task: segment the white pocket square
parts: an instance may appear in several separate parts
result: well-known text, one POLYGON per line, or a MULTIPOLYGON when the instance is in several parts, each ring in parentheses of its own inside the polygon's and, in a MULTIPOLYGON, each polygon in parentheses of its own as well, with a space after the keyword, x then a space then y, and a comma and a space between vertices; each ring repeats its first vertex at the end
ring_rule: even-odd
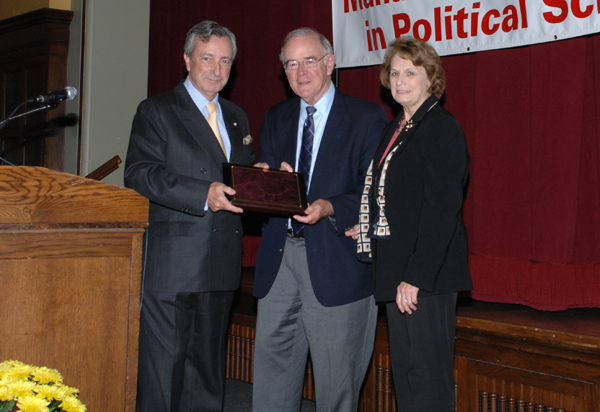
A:
POLYGON ((243 138, 243 143, 244 145, 248 145, 252 144, 253 140, 251 136, 252 135, 247 135, 247 136, 243 138))

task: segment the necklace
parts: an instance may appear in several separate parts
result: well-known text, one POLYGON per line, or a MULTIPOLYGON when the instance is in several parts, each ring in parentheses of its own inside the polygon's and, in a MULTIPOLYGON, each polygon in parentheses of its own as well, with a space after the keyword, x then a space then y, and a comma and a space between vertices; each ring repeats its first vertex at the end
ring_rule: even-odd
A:
POLYGON ((411 120, 406 121, 404 117, 402 117, 400 122, 399 123, 397 128, 396 131, 401 131, 401 130, 403 127, 405 132, 407 131, 414 126, 412 118, 411 120))
POLYGON ((414 124, 411 119, 408 121, 404 120, 404 117, 403 117, 398 124, 398 128, 396 130, 400 131, 403 127, 405 132, 409 132, 407 131, 414 126, 414 124))

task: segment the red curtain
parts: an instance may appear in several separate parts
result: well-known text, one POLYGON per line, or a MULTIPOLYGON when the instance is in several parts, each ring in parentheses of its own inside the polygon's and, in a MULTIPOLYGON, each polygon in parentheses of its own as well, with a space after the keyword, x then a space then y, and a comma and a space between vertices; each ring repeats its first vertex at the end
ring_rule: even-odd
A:
MULTIPOLYGON (((596 98, 600 92, 600 36, 595 35, 512 49, 497 50, 442 58, 448 79, 444 104, 459 120, 467 136, 472 163, 464 213, 469 233, 475 299, 497 302, 520 303, 539 309, 558 310, 575 307, 600 307, 600 104, 596 98)), ((287 32, 302 26, 314 27, 332 40, 331 3, 320 0, 285 2, 280 0, 244 1, 153 0, 151 4, 149 95, 169 90, 186 76, 182 49, 187 29, 203 19, 215 20, 231 29, 237 36, 238 54, 230 82, 222 94, 247 110, 256 144, 263 116, 267 109, 291 94, 278 58, 282 40, 287 32)), ((382 104, 391 118, 399 109, 379 82, 379 66, 339 70, 336 76, 341 91, 382 104)), ((246 252, 245 260, 250 263, 254 259, 246 252)), ((245 244, 252 245, 253 239, 246 239, 245 244)))

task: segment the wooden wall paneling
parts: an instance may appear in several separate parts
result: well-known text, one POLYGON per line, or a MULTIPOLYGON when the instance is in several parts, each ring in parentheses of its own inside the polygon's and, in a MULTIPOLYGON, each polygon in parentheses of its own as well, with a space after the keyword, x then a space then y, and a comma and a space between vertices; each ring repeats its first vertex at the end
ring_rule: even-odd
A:
POLYGON ((253 361, 255 330, 255 318, 236 314, 234 314, 229 328, 227 344, 226 378, 236 379, 246 382, 252 383, 253 371, 253 361))
MULTIPOLYGON (((377 330, 374 354, 362 389, 359 404, 359 412, 366 412, 375 411, 380 412, 396 412, 396 408, 391 371, 388 337, 384 319, 380 319, 377 330)), ((256 322, 255 314, 234 313, 228 332, 226 374, 226 379, 236 379, 252 383, 254 342, 256 322)), ((311 400, 315 400, 315 390, 312 372, 312 365, 309 358, 307 365, 302 397, 311 400)))
POLYGON ((387 411, 396 412, 395 396, 391 371, 391 363, 389 351, 389 346, 387 330, 384 319, 380 318, 378 323, 375 340, 374 351, 371 362, 362 390, 359 411, 375 411, 380 412, 387 411))
MULTIPOLYGON (((14 164, 23 164, 23 142, 25 142, 25 118, 18 118, 7 123, 0 131, 0 140, 2 143, 2 157, 14 164)), ((25 87, 23 87, 27 82, 26 70, 8 69, 1 73, 5 81, 2 98, 4 109, 3 119, 9 116, 16 107, 22 102, 27 99, 25 96, 25 87)), ((0 71, 2 66, 0 64, 0 71)))
MULTIPOLYGON (((0 21, 0 73, 4 79, 1 98, 3 106, 2 119, 6 117, 21 103, 31 97, 46 93, 51 90, 59 90, 66 87, 67 75, 68 49, 70 37, 70 25, 74 12, 44 8, 0 21)), ((36 113, 9 122, 0 133, 2 141, 2 156, 16 165, 44 166, 56 170, 64 170, 64 130, 59 120, 65 116, 66 110, 64 104, 59 104, 57 108, 36 113)), ((29 104, 18 113, 40 106, 40 104, 29 104)))
POLYGON ((304 382, 303 392, 302 397, 306 399, 312 400, 316 400, 316 395, 315 391, 314 378, 312 368, 312 364, 310 360, 310 355, 307 363, 304 382))
POLYGON ((467 359, 455 356, 454 362, 455 376, 455 380, 457 387, 456 406, 458 411, 477 411, 479 407, 479 396, 477 388, 471 377, 475 375, 472 370, 474 366, 467 359))
POLYGON ((550 377, 543 375, 515 369, 499 367, 493 365, 478 363, 477 368, 477 387, 480 392, 487 392, 489 397, 490 409, 494 409, 490 404, 499 402, 500 396, 522 400, 546 407, 563 408, 570 411, 585 411, 594 410, 589 395, 594 385, 589 383, 571 381, 557 377, 550 377))
MULTIPOLYGON (((20 136, 15 142, 19 144, 14 149, 22 157, 17 159, 19 164, 35 166, 46 166, 46 152, 48 148, 48 143, 54 139, 47 137, 51 128, 48 126, 57 114, 52 112, 60 109, 64 110, 65 107, 60 107, 51 111, 45 110, 36 112, 15 120, 21 120, 21 122, 16 124, 19 128, 20 136)), ((37 62, 28 67, 25 72, 26 79, 25 82, 27 90, 56 90, 48 87, 48 78, 51 65, 48 61, 38 60, 36 58, 37 62)), ((27 110, 40 105, 36 104, 34 105, 27 105, 27 110)), ((23 98, 33 97, 35 94, 23 98)), ((51 154, 48 158, 54 158, 51 154)), ((36 95, 47 93, 43 92, 36 95)), ((22 108, 19 112, 23 112, 22 108)), ((64 106, 64 104, 58 106, 64 106)))
MULTIPOLYGON (((459 384, 459 403, 466 399, 469 408, 473 408, 472 400, 482 392, 515 399, 517 404, 521 401, 530 408, 532 404, 578 412, 596 412, 600 410, 598 403, 598 393, 600 389, 600 336, 564 332, 536 327, 459 316, 457 326, 456 364, 459 370, 467 369, 459 384)), ((547 314, 546 318, 551 318, 553 314, 547 314)))
MULTIPOLYGON (((600 311, 594 310, 572 316, 576 321, 570 321, 560 314, 539 312, 534 310, 513 312, 515 305, 499 305, 501 316, 491 316, 485 309, 489 304, 479 304, 475 310, 460 308, 457 320, 456 349, 454 366, 456 385, 456 412, 600 412, 599 400, 600 382, 600 311)), ((373 357, 362 391, 359 408, 360 412, 395 412, 396 408, 391 369, 388 339, 385 318, 379 318, 373 357)), ((233 343, 240 318, 245 328, 243 334, 250 339, 255 321, 255 312, 245 316, 235 313, 229 339, 231 351, 228 355, 228 377, 251 381, 251 372, 241 372, 238 368, 249 369, 252 362, 236 363, 237 357, 247 357, 247 352, 236 355, 237 347, 233 343), (236 370, 230 370, 235 362, 236 370)), ((314 400, 314 384, 307 378, 304 395, 314 400)), ((244 310, 253 306, 246 304, 244 310)))

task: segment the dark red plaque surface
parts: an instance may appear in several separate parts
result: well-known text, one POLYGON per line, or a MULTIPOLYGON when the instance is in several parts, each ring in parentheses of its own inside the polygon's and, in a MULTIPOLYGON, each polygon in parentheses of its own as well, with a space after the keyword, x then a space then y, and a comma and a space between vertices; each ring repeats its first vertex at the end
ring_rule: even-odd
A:
POLYGON ((231 198, 231 203, 246 210, 256 211, 276 214, 293 215, 297 214, 304 215, 304 210, 307 206, 304 180, 302 174, 270 169, 263 169, 227 163, 224 167, 224 183, 236 190, 236 194, 231 198))

